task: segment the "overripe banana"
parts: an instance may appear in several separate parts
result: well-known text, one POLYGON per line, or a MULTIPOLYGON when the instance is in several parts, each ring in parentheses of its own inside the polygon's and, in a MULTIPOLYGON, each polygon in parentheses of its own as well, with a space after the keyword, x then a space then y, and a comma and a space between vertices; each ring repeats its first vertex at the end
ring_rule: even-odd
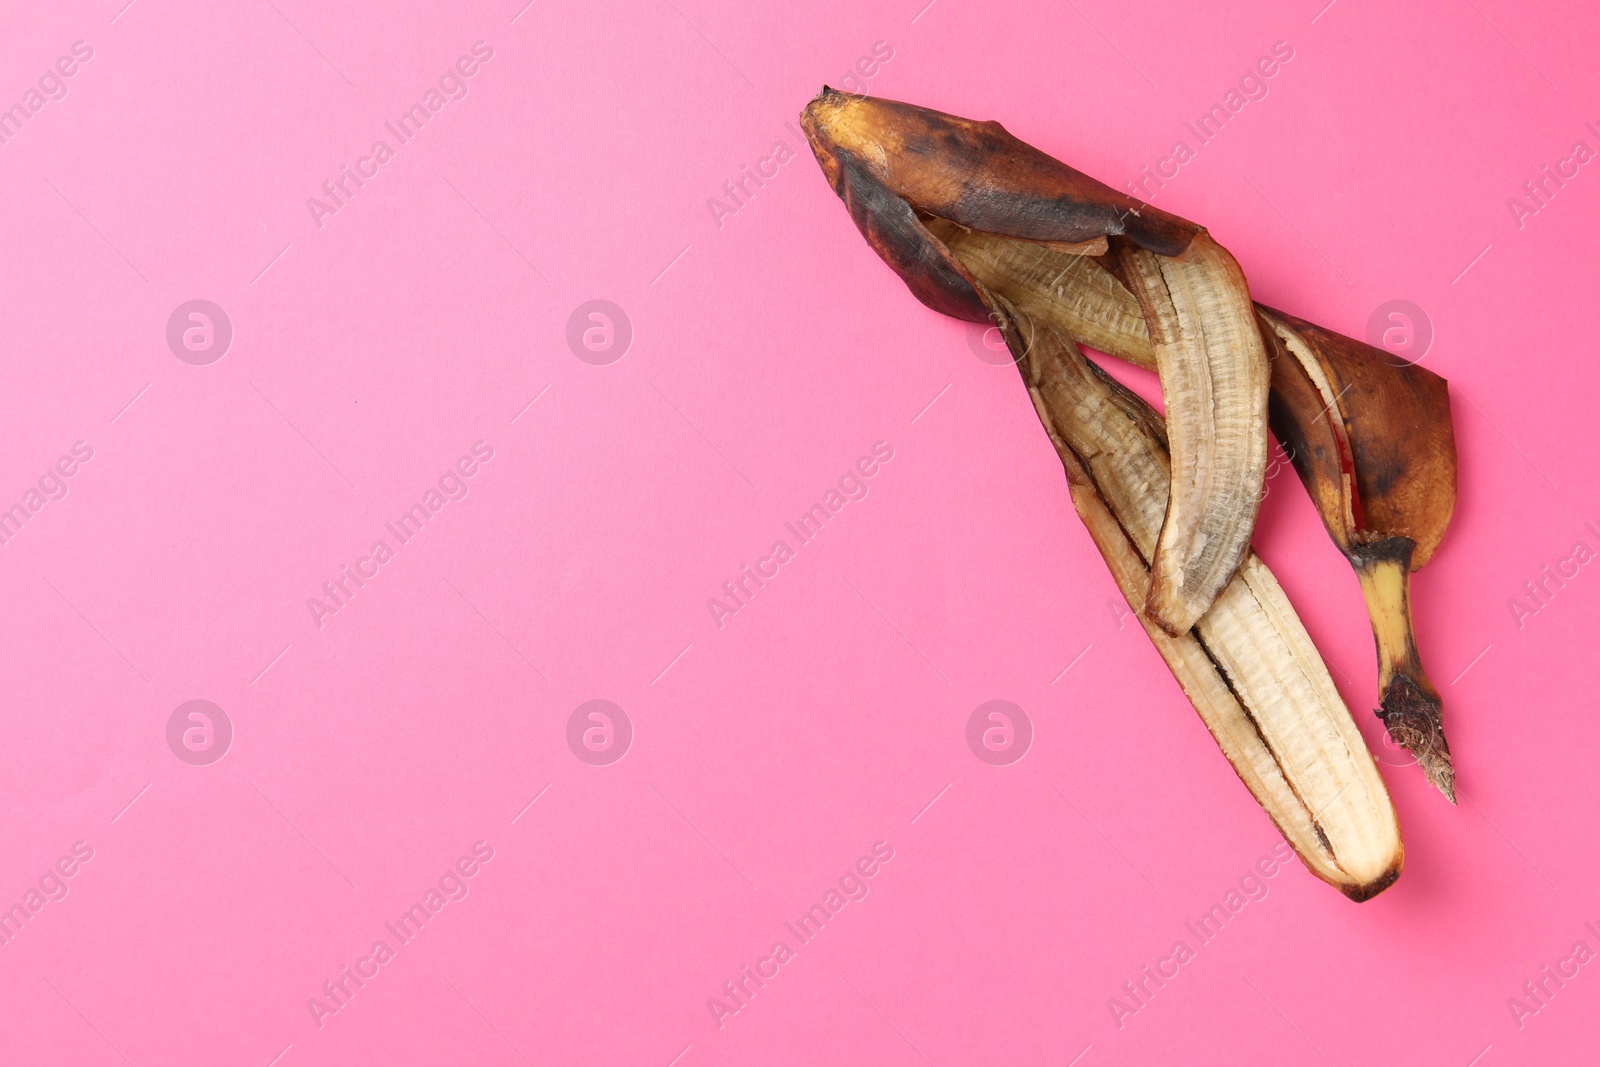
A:
POLYGON ((1161 381, 1171 440, 1173 486, 1153 561, 1151 587, 1142 611, 1171 634, 1182 635, 1210 607, 1246 555, 1261 496, 1266 463, 1269 360, 1239 265, 1199 226, 1143 205, 1019 141, 995 122, 977 122, 896 102, 853 96, 825 88, 802 114, 802 125, 822 167, 868 241, 929 307, 959 317, 982 322, 989 314, 968 276, 921 222, 929 215, 967 228, 1073 250, 1110 248, 1124 283, 1140 303, 1161 381))

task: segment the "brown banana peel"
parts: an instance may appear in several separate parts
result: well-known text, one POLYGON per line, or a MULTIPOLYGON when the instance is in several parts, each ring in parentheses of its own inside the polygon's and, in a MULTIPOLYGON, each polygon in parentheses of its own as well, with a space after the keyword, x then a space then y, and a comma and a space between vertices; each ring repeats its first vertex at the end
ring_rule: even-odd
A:
MULTIPOLYGON (((1184 420, 1204 405, 1171 402, 1204 390, 1205 381, 1174 398, 1173 381, 1186 372, 1217 366, 1193 357, 1194 326, 1182 329, 1183 306, 1196 318, 1196 300, 1184 284, 1183 258, 1207 253, 1214 242, 1196 225, 1126 197, 1014 138, 996 123, 975 122, 905 104, 855 97, 825 89, 801 118, 821 166, 870 244, 926 305, 959 319, 986 321, 997 296, 1039 331, 1057 330, 1076 341, 1161 374, 1170 424, 1190 430, 1205 418, 1184 420), (1151 321, 1162 344, 1152 344, 1151 321)), ((1431 558, 1454 512, 1455 450, 1446 383, 1436 374, 1304 321, 1256 304, 1250 332, 1258 333, 1270 362, 1270 419, 1337 546, 1357 571, 1378 648, 1382 708, 1377 713, 1392 738, 1412 753, 1433 783, 1454 802, 1454 772, 1442 726, 1441 703, 1419 660, 1411 621, 1408 575, 1431 558)), ((1198 598, 1173 597, 1160 549, 1143 608, 1172 633, 1182 633, 1198 598)), ((1193 444, 1173 448, 1174 508, 1186 514, 1207 514, 1189 505, 1201 489, 1190 479, 1193 444)), ((1200 288, 1201 298, 1249 302, 1241 274, 1235 283, 1200 288)), ((1237 332, 1242 314, 1237 305, 1221 315, 1198 316, 1237 332)), ((1210 276, 1227 275, 1232 258, 1213 263, 1210 276)), ((1255 510, 1240 522, 1246 548, 1255 510)), ((1213 517, 1239 509, 1232 502, 1213 517)))
MULTIPOLYGON (((934 230, 982 226, 1011 228, 1032 246, 1074 260, 1090 255, 1118 255, 1128 272, 1148 271, 1151 290, 1165 290, 1165 305, 1152 301, 1156 316, 1242 319, 1260 339, 1246 291, 1240 311, 1204 306, 1213 297, 1203 284, 1186 293, 1184 254, 1209 238, 1197 229, 1154 212, 1142 216, 1102 212, 1103 188, 1026 147, 995 126, 937 116, 936 130, 902 123, 923 113, 903 104, 857 112, 843 139, 828 128, 848 101, 825 91, 801 119, 818 157, 862 233, 925 303, 949 315, 999 325, 1068 476, 1073 501, 1131 607, 1147 606, 1178 480, 1174 479, 1167 427, 1155 411, 1083 358, 1072 338, 988 288, 943 244, 934 230), (987 175, 988 191, 974 200, 944 184, 959 173, 987 175), (924 172, 913 158, 943 151, 955 153, 961 165, 924 172), (1051 190, 1051 205, 1040 210, 1030 180, 1051 190), (1146 252, 1179 263, 1138 262, 1146 252)), ((1393 806, 1376 767, 1320 657, 1278 584, 1248 546, 1251 512, 1243 557, 1187 631, 1175 634, 1144 612, 1140 621, 1237 773, 1310 870, 1355 900, 1366 900, 1394 882, 1403 866, 1403 846, 1393 806)), ((1129 317, 1145 330, 1144 351, 1156 362, 1146 322, 1153 309, 1137 303, 1129 317)), ((1220 258, 1201 245, 1199 276, 1214 274, 1220 258)), ((1181 321, 1168 327, 1179 345, 1191 342, 1181 321)), ((1108 275, 1105 290, 1128 294, 1123 284, 1108 275)))
POLYGON ((1391 738, 1414 756, 1431 782, 1454 804, 1456 775, 1442 723, 1442 701, 1423 668, 1416 645, 1410 607, 1410 574, 1432 558, 1453 515, 1456 489, 1456 453, 1447 382, 1429 371, 1289 315, 1262 308, 1263 332, 1275 346, 1271 419, 1330 535, 1357 572, 1378 648, 1381 706, 1378 714, 1391 738))
POLYGON ((1074 251, 1111 248, 1152 329, 1154 361, 1161 380, 1171 440, 1173 487, 1152 567, 1153 580, 1142 611, 1171 634, 1182 635, 1209 608, 1244 559, 1260 503, 1267 459, 1267 396, 1271 368, 1242 272, 1231 256, 1197 225, 1144 205, 1034 149, 992 122, 978 122, 891 101, 854 96, 826 89, 806 108, 800 121, 820 165, 870 244, 928 307, 959 318, 982 322, 991 316, 970 274, 923 221, 933 217, 972 230, 1074 251))

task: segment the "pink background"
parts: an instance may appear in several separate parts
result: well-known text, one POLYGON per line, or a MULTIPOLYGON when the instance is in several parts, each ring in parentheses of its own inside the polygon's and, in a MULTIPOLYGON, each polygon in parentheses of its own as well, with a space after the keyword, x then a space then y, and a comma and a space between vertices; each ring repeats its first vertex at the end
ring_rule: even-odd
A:
POLYGON ((67 0, 8 15, 0 43, 0 104, 18 100, 80 39, 94 54, 0 151, 4 384, 0 410, 0 506, 19 501, 77 440, 94 454, 0 551, 5 616, 0 903, 19 902, 79 840, 94 854, 0 951, 0 1062, 23 1064, 719 1064, 1578 1063, 1592 1055, 1600 966, 1587 964, 1536 1013, 1516 1018, 1507 1002, 1600 925, 1593 658, 1600 576, 1591 564, 1520 621, 1507 602, 1600 525, 1593 336, 1600 174, 1589 164, 1520 229, 1506 202, 1600 123, 1596 19, 1582 3, 1235 3, 883 4, 574 3, 569 0, 324 5, 302 0, 67 0), (1432 320, 1427 364, 1452 382, 1462 475, 1455 527, 1414 588, 1422 654, 1444 694, 1464 803, 1452 809, 1379 741, 1372 645, 1356 583, 1287 470, 1275 476, 1256 543, 1293 597, 1386 770, 1409 848, 1404 877, 1359 907, 1291 865, 1203 948, 1185 930, 1279 841, 1121 605, 1013 370, 976 359, 963 326, 923 309, 864 245, 788 124, 823 81, 834 84, 880 40, 893 52, 864 89, 987 119, 1118 186, 1155 161, 1278 40, 1295 56, 1154 201, 1206 224, 1238 256, 1260 299, 1359 337, 1381 303, 1409 299, 1432 320), (719 630, 706 603, 879 440, 895 453, 854 501, 719 630), (467 487, 320 629, 306 604, 479 440, 494 451, 467 487), (494 50, 466 88, 320 228, 306 205, 479 40, 494 50), (494 851, 467 887, 320 1027, 308 1004, 480 840, 494 851), (1025 708, 1036 737, 1020 763, 991 767, 966 747, 968 714, 997 697, 1025 708), (625 759, 593 767, 567 747, 568 715, 596 697, 623 707, 635 732, 625 759), (168 316, 196 297, 220 304, 235 330, 223 359, 196 367, 167 348, 168 316), (634 332, 621 361, 596 367, 568 350, 567 318, 591 298, 619 304, 634 332), (167 746, 168 717, 192 698, 216 702, 235 732, 221 761, 191 766, 167 746), (881 840, 894 855, 810 945, 784 929, 881 840), (720 1029, 706 1002, 783 937, 796 956, 720 1029), (1106 1002, 1184 938, 1196 956, 1120 1029, 1106 1002), (720 227, 706 201, 781 142, 795 155, 720 227))

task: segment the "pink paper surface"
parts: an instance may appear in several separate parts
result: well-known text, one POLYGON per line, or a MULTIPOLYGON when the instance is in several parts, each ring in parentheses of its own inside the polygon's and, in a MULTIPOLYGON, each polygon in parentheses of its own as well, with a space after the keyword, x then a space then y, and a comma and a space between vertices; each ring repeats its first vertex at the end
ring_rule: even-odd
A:
POLYGON ((1594 690, 1600 482, 1593 423, 1600 80, 1593 8, 1577 3, 970 3, 360 3, 67 0, 9 12, 0 52, 0 198, 5 349, 0 409, 0 506, 20 505, 0 550, 6 620, 0 905, 17 905, 0 946, 0 1063, 88 1065, 603 1064, 1569 1064, 1590 1062, 1600 989, 1594 690), (1300 610, 1384 769, 1406 833, 1407 869, 1395 888, 1359 907, 1272 852, 1279 841, 1134 622, 1071 508, 1061 470, 1013 369, 984 361, 967 328, 923 308, 863 243, 796 133, 796 114, 823 83, 1004 122, 1014 133, 1117 187, 1165 167, 1153 203, 1204 223, 1239 257, 1259 299, 1355 336, 1380 335, 1450 379, 1462 471, 1454 528, 1413 588, 1421 652, 1444 697, 1463 801, 1452 809, 1380 738, 1371 640, 1358 588, 1286 465, 1274 474, 1256 543, 1300 610), (1030 747, 1007 766, 976 757, 968 720, 993 699, 1020 707, 1030 747), (850 500, 805 544, 788 529, 866 458, 850 500), (1187 127, 1239 87, 1243 106, 1203 145, 1187 127), (1237 908, 1209 940, 1190 925, 1233 892, 1237 908), (794 927, 818 903, 830 917, 809 939, 794 927))

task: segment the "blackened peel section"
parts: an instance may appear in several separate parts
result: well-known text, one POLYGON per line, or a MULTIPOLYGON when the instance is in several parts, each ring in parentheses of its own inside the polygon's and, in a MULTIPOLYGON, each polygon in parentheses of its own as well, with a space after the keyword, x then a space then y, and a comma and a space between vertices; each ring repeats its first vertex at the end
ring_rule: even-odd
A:
POLYGON ((874 178, 917 210, 949 219, 969 229, 1034 241, 1078 242, 1121 233, 1154 253, 1179 255, 1202 228, 1111 188, 1016 138, 997 122, 971 120, 897 101, 849 96, 826 88, 807 108, 802 122, 825 170, 829 169, 825 156, 848 150, 870 163, 874 178))
POLYGON ((826 89, 802 113, 801 124, 822 169, 870 243, 927 306, 958 318, 981 322, 987 317, 972 280, 917 219, 917 213, 945 218, 968 229, 1031 241, 1075 243, 1119 234, 1160 255, 1178 255, 1201 228, 1122 194, 1015 138, 997 123, 973 121, 895 101, 856 97, 826 89))
POLYGON ((1416 543, 1407 537, 1396 536, 1352 545, 1346 554, 1354 566, 1365 569, 1370 569, 1383 562, 1392 562, 1398 565, 1403 573, 1411 570, 1412 559, 1416 543))
POLYGON ((960 128, 939 130, 935 135, 941 154, 940 162, 961 177, 958 194, 946 205, 918 205, 973 230, 1036 241, 1077 242, 1123 234, 1145 249, 1171 257, 1184 251, 1200 227, 1127 196, 1022 142, 995 122, 971 123, 960 128))
POLYGON ((1334 388, 1352 455, 1359 526, 1372 534, 1405 535, 1418 543, 1412 569, 1424 565, 1438 546, 1454 512, 1457 461, 1447 382, 1440 376, 1374 347, 1270 308, 1271 314, 1288 325, 1315 354, 1334 388))
POLYGON ((850 153, 840 150, 833 157, 838 168, 838 190, 858 228, 874 250, 896 271, 917 298, 935 311, 960 319, 978 322, 989 321, 990 315, 972 280, 938 240, 926 229, 907 202, 883 186, 850 153))

